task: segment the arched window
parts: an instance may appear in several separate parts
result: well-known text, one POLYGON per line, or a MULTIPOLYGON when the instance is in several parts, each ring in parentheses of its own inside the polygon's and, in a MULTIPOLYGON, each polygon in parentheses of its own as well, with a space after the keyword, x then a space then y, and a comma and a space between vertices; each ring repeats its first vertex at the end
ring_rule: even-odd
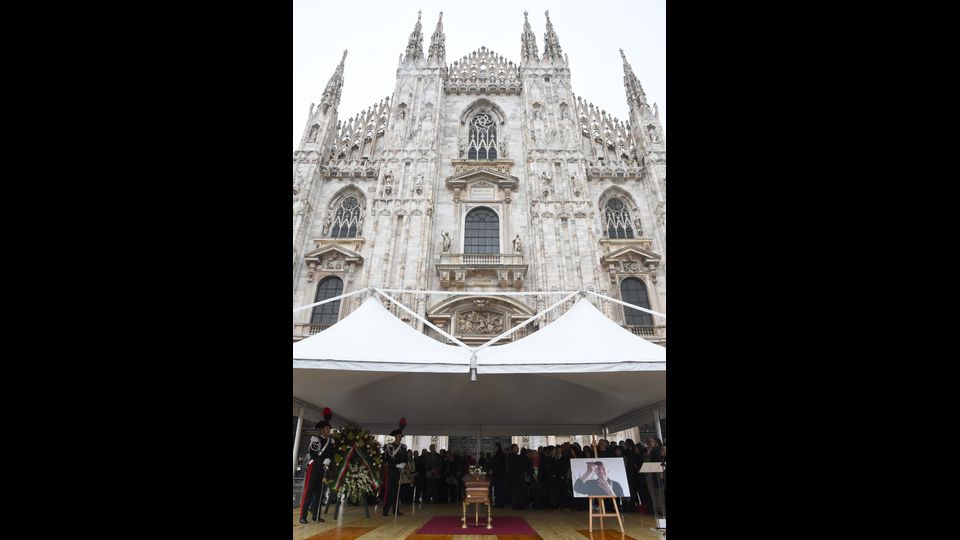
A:
MULTIPOLYGON (((340 308, 340 300, 338 300, 313 307, 310 325, 331 325, 337 322, 340 308)), ((343 290, 343 283, 341 279, 335 276, 331 276, 324 279, 319 283, 314 301, 318 302, 323 300, 341 295, 343 290)))
POLYGON ((497 137, 495 123, 494 119, 487 113, 479 113, 470 120, 468 154, 468 159, 475 160, 496 160, 497 156, 496 141, 497 137))
POLYGON ((607 232, 608 239, 630 239, 635 238, 633 227, 631 221, 629 212, 623 201, 617 198, 612 198, 607 201, 604 210, 604 227, 607 232))
POLYGON ((335 238, 352 238, 356 237, 362 233, 363 216, 360 201, 356 195, 348 195, 342 199, 336 208, 330 233, 330 237, 335 238))
MULTIPOLYGON (((625 302, 648 309, 650 308, 646 286, 641 280, 634 278, 626 278, 621 283, 621 299, 625 302)), ((653 327, 653 318, 651 314, 632 308, 624 307, 625 323, 630 326, 638 326, 653 327)))
POLYGON ((499 242, 499 220, 497 214, 489 208, 478 208, 469 212, 466 217, 464 243, 464 253, 485 254, 495 254, 500 253, 499 242))

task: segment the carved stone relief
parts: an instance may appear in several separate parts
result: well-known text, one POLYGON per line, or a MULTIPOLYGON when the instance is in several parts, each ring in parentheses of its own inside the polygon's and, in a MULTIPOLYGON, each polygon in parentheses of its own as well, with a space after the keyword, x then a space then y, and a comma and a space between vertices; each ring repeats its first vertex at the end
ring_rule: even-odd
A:
POLYGON ((459 334, 498 334, 504 332, 504 319, 503 314, 495 312, 473 310, 473 311, 457 313, 457 326, 459 334))

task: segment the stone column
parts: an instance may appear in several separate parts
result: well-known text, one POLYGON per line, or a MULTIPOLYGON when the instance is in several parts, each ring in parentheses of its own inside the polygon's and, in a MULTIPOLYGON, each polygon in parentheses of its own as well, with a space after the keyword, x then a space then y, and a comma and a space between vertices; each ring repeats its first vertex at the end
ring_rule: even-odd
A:
POLYGON ((296 472, 298 453, 301 437, 305 409, 302 405, 299 410, 297 426, 296 430, 295 439, 293 447, 293 474, 297 473, 296 472))

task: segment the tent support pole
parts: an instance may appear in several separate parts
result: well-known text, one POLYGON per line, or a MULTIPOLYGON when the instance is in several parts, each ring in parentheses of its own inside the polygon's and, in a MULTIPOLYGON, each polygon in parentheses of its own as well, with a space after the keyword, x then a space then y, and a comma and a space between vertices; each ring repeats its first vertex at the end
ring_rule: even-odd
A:
POLYGON ((317 302, 295 308, 294 307, 293 312, 299 311, 313 307, 345 298, 358 294, 368 292, 368 288, 364 288, 351 292, 317 302))
POLYGON ((392 297, 381 290, 376 288, 373 289, 385 298, 396 305, 404 311, 422 322, 426 325, 438 332, 443 336, 453 341, 457 344, 471 351, 472 349, 453 336, 442 330, 420 315, 414 312, 392 297))
POLYGON ((301 406, 299 410, 295 439, 293 447, 293 474, 296 474, 298 451, 300 443, 303 424, 303 420, 305 412, 305 407, 301 406))
POLYGON ((661 424, 660 426, 661 420, 660 415, 658 409, 654 409, 654 422, 656 434, 658 439, 663 443, 663 438, 661 430, 661 424))
POLYGON ((622 301, 602 294, 587 290, 585 292, 604 299, 609 300, 618 304, 651 314, 655 316, 660 317, 666 320, 666 315, 662 313, 628 303, 622 301))
POLYGON ((479 351, 489 346, 503 338, 515 332, 537 318, 543 315, 564 303, 574 296, 579 293, 579 291, 575 291, 567 296, 540 312, 532 316, 522 323, 510 329, 487 342, 479 346, 476 350, 479 351))

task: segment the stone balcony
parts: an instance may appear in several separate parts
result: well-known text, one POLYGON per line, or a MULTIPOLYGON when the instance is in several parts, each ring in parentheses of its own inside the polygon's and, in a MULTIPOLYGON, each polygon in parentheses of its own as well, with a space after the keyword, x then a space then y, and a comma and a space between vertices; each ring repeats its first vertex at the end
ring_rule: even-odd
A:
POLYGON ((330 327, 332 325, 321 325, 306 323, 294 323, 293 340, 295 342, 304 339, 322 331, 330 327))
POLYGON ((666 338, 666 325, 650 326, 636 326, 624 325, 623 328, 638 336, 658 345, 665 346, 666 338))
POLYGON ((479 254, 457 253, 442 253, 436 265, 442 289, 459 289, 479 287, 512 287, 518 290, 522 288, 528 265, 524 263, 522 254, 479 254))

